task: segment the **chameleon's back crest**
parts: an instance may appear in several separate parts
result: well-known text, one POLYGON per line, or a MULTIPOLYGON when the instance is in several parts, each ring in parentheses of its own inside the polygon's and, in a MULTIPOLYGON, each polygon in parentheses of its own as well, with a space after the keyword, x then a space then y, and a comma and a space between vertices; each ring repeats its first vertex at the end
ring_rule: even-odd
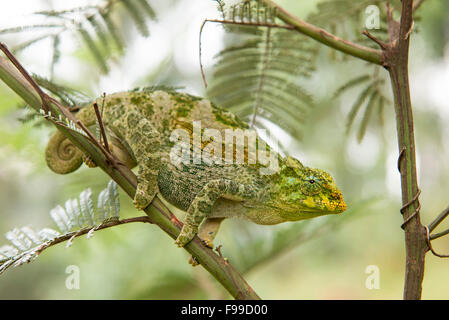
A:
POLYGON ((61 174, 67 174, 72 172, 78 169, 81 165, 83 161, 82 158, 82 152, 65 136, 60 132, 56 131, 50 139, 47 145, 46 152, 46 161, 49 168, 56 173, 61 174))

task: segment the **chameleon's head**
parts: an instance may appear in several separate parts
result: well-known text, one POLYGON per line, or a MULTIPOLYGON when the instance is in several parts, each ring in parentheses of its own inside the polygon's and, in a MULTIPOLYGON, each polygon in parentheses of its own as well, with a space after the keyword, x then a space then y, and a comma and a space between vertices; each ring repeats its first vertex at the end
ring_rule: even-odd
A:
POLYGON ((272 204, 279 209, 281 217, 286 220, 291 221, 306 219, 328 214, 337 214, 346 210, 346 206, 341 192, 336 186, 332 177, 326 172, 322 170, 309 168, 304 166, 297 160, 288 156, 287 158, 282 160, 279 174, 272 199, 272 204))

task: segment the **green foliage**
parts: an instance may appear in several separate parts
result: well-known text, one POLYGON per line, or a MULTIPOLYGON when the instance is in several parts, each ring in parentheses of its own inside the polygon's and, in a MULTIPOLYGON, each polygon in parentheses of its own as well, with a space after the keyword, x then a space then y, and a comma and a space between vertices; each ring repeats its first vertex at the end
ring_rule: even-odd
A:
POLYGON ((90 187, 79 194, 79 199, 70 199, 66 201, 64 207, 59 205, 50 211, 50 215, 58 229, 44 228, 39 231, 34 230, 28 226, 20 228, 16 228, 6 233, 6 237, 10 244, 0 247, 0 274, 10 267, 16 267, 35 260, 40 253, 45 249, 55 244, 69 240, 68 245, 71 245, 72 240, 83 231, 89 230, 87 234, 88 239, 102 224, 112 220, 118 220, 120 208, 119 197, 116 182, 110 181, 106 189, 100 192, 97 202, 97 210, 95 208, 90 187))
MULTIPOLYGON (((368 13, 371 14, 374 12, 367 12, 367 8, 371 6, 376 6, 379 11, 379 29, 368 30, 375 36, 384 41, 387 41, 388 34, 386 21, 387 11, 386 1, 382 0, 360 0, 356 1, 348 0, 332 0, 321 2, 317 5, 317 11, 309 16, 307 20, 309 22, 326 29, 342 38, 353 41, 357 41, 365 45, 378 48, 376 44, 362 35, 362 31, 366 29, 365 21, 369 18, 368 13)), ((390 5, 393 12, 399 10, 401 5, 399 1, 390 1, 390 5)))
POLYGON ((90 97, 83 93, 74 89, 70 88, 66 86, 60 85, 48 79, 42 77, 38 75, 33 75, 33 78, 37 83, 40 87, 46 90, 53 96, 59 98, 60 102, 69 107, 73 107, 80 106, 84 105, 88 103, 92 100, 90 97))
MULTIPOLYGON (((57 84, 55 82, 37 75, 33 75, 33 79, 35 80, 38 85, 54 97, 58 99, 62 104, 68 107, 73 111, 89 103, 92 99, 83 93, 68 87, 57 84)), ((27 123, 33 121, 35 125, 50 124, 49 122, 43 120, 40 114, 26 104, 21 102, 18 107, 26 109, 26 114, 19 119, 20 122, 27 123)))
POLYGON ((108 72, 108 58, 113 51, 113 47, 122 54, 125 44, 120 31, 120 23, 115 15, 116 8, 124 7, 128 13, 131 20, 143 36, 149 36, 149 31, 147 25, 147 19, 154 20, 156 15, 149 3, 145 0, 108 0, 100 4, 92 6, 79 7, 71 9, 58 11, 40 11, 35 13, 35 15, 41 15, 47 18, 48 23, 22 26, 9 28, 0 30, 0 35, 5 34, 14 34, 23 33, 29 31, 39 31, 34 38, 25 41, 13 48, 12 52, 17 53, 40 41, 47 39, 52 39, 52 58, 50 74, 53 78, 54 68, 60 57, 60 40, 63 34, 69 33, 78 38, 83 45, 90 53, 103 73, 108 72))
POLYGON ((363 112, 359 127, 357 131, 357 138, 360 143, 363 139, 373 113, 377 113, 380 125, 383 125, 383 112, 386 104, 391 104, 391 101, 387 97, 383 86, 385 79, 379 77, 375 70, 374 75, 366 74, 359 76, 350 80, 339 88, 334 94, 334 98, 337 98, 345 92, 355 87, 362 86, 362 90, 358 93, 357 98, 353 104, 348 114, 346 126, 348 133, 352 126, 356 117, 359 113, 363 112))
MULTIPOLYGON (((362 31, 366 29, 365 21, 368 18, 367 11, 368 6, 377 6, 379 15, 379 29, 374 29, 368 30, 372 35, 384 42, 388 42, 387 13, 388 8, 385 1, 377 0, 361 0, 356 2, 349 0, 335 0, 322 2, 318 4, 316 13, 310 15, 308 21, 317 25, 328 29, 333 33, 343 38, 357 42, 363 45, 372 47, 378 50, 378 45, 368 38, 362 35, 362 31)), ((360 143, 362 141, 373 113, 377 113, 380 125, 383 125, 383 115, 384 105, 391 103, 383 86, 386 79, 386 74, 379 75, 379 67, 374 66, 371 73, 365 73, 350 80, 339 88, 336 92, 334 97, 336 98, 346 91, 355 87, 361 87, 356 99, 353 104, 347 118, 347 131, 351 129, 356 117, 359 113, 363 113, 357 132, 357 138, 360 143)), ((395 2, 391 2, 390 7, 393 17, 400 11, 400 1, 395 2)), ((336 58, 334 49, 331 57, 336 58)), ((345 59, 347 57, 342 54, 345 59)))
POLYGON ((218 61, 214 68, 212 83, 208 90, 208 95, 212 100, 234 112, 241 117, 260 127, 265 127, 264 123, 258 120, 260 116, 273 122, 297 137, 300 133, 298 125, 304 121, 307 111, 313 104, 311 96, 299 83, 298 78, 303 77, 308 77, 315 67, 316 47, 305 37, 296 32, 276 23, 274 10, 264 7, 260 1, 245 1, 227 8, 221 0, 218 4, 224 18, 223 22, 228 30, 241 35, 243 39, 241 44, 231 46, 218 53, 218 61))
MULTIPOLYGON (((312 97, 299 83, 299 79, 309 77, 316 67, 316 59, 321 45, 278 23, 275 10, 267 8, 258 0, 243 0, 236 4, 227 7, 225 1, 219 0, 217 4, 227 31, 245 36, 241 44, 229 46, 218 54, 218 62, 214 68, 212 85, 207 91, 211 99, 235 112, 243 118, 250 119, 253 125, 265 126, 257 120, 260 116, 278 125, 298 138, 300 125, 305 121, 308 109, 312 104, 312 97)), ((378 29, 369 30, 373 35, 384 41, 388 41, 388 32, 386 23, 388 8, 383 0, 362 0, 355 2, 351 0, 333 0, 319 3, 315 12, 310 15, 307 20, 316 25, 327 29, 338 36, 368 46, 378 48, 377 44, 362 35, 368 15, 367 7, 377 6, 380 24, 378 29)), ((344 84, 336 91, 335 98, 347 90, 357 86, 363 86, 348 115, 347 126, 348 132, 359 113, 363 113, 357 133, 359 142, 363 139, 373 113, 377 113, 382 125, 384 105, 390 101, 383 87, 385 76, 379 76, 379 67, 373 67, 373 74, 365 73, 344 84)), ((400 2, 392 2, 391 7, 393 18, 400 8, 400 2)), ((337 58, 337 52, 332 49, 331 58, 337 58)), ((340 54, 345 60, 347 55, 340 54)))
MULTIPOLYGON (((388 8, 385 1, 377 0, 361 0, 356 2, 349 0, 337 0, 333 1, 326 1, 318 4, 316 13, 310 15, 308 21, 317 25, 328 29, 333 33, 343 38, 357 42, 363 45, 378 49, 378 45, 367 37, 362 35, 362 31, 366 29, 365 21, 368 17, 366 9, 370 6, 377 6, 379 15, 379 29, 374 29, 368 30, 372 35, 384 42, 388 42, 389 38, 387 23, 388 8)), ((356 99, 353 104, 347 118, 347 127, 348 133, 351 128, 358 114, 362 113, 361 119, 357 132, 357 138, 360 143, 362 141, 374 112, 378 115, 379 123, 383 125, 383 111, 386 104, 392 104, 383 85, 386 81, 385 74, 379 75, 379 67, 374 66, 371 73, 365 73, 350 80, 339 88, 335 94, 335 99, 344 92, 355 87, 361 87, 356 99)), ((390 2, 390 8, 393 18, 397 16, 401 6, 400 1, 390 2)), ((331 57, 336 58, 336 53, 333 49, 331 57)))

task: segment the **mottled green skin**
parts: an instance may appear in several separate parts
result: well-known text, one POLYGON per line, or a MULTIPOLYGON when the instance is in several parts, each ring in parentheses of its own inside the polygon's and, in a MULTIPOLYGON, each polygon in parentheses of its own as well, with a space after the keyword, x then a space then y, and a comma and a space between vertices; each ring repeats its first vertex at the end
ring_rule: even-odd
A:
MULTIPOLYGON (((138 185, 134 203, 138 209, 143 209, 150 204, 156 193, 160 193, 166 201, 187 213, 184 226, 176 242, 180 246, 187 244, 198 232, 206 245, 211 246, 223 218, 236 217, 246 218, 258 224, 268 225, 311 218, 327 214, 343 212, 346 208, 342 195, 329 174, 321 170, 305 167, 297 160, 290 157, 284 158, 276 154, 279 164, 279 171, 269 175, 262 175, 259 170, 263 166, 259 163, 247 164, 173 164, 169 156, 174 143, 169 140, 172 131, 181 127, 192 131, 192 121, 201 120, 202 127, 217 129, 222 132, 226 129, 248 129, 247 125, 232 114, 217 107, 204 99, 176 92, 154 91, 152 92, 127 92, 112 94, 105 98, 103 120, 109 137, 111 148, 115 155, 130 168, 138 165, 138 185)), ((52 170, 59 173, 67 173, 76 170, 81 163, 82 154, 75 148, 62 145, 66 142, 61 134, 56 132, 47 146, 47 163, 52 170), (61 156, 63 150, 70 151, 69 155, 61 156)), ((94 107, 88 106, 75 115, 87 126, 95 125, 94 107)))

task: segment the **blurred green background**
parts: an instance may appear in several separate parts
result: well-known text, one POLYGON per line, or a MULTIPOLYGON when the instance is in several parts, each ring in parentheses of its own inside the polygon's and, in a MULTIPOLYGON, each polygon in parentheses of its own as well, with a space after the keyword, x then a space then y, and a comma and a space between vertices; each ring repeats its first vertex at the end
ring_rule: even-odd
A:
MULTIPOLYGON (((286 150, 307 165, 322 168, 332 173, 343 192, 349 210, 341 215, 270 227, 256 225, 240 220, 225 221, 215 244, 223 244, 222 252, 245 276, 248 282, 263 299, 401 299, 404 279, 404 237, 401 228, 399 175, 396 167, 397 151, 395 116, 391 106, 386 107, 383 127, 374 124, 369 127, 365 139, 358 144, 354 131, 346 132, 345 123, 349 108, 357 96, 357 91, 349 91, 339 99, 333 99, 333 94, 338 87, 365 69, 367 65, 351 58, 337 62, 328 59, 328 50, 320 53, 318 71, 303 84, 313 93, 316 104, 302 130, 303 138, 287 137, 286 150), (368 275, 365 271, 369 265, 378 266, 380 273, 380 288, 369 290, 365 284, 368 275)), ((129 224, 97 232, 91 239, 77 238, 69 249, 60 244, 45 251, 31 264, 7 270, 0 278, 0 299, 206 299, 229 298, 226 292, 200 267, 193 268, 187 263, 188 253, 175 247, 172 240, 156 227, 144 224, 129 224), (66 267, 77 265, 80 271, 80 290, 66 289, 66 267)), ((217 16, 214 2, 206 0, 150 1, 158 14, 158 20, 150 23, 151 37, 143 39, 125 19, 122 26, 127 39, 127 48, 124 57, 115 60, 108 74, 102 75, 85 49, 79 49, 74 41, 67 41, 63 48, 64 55, 55 70, 56 81, 85 92, 93 97, 142 85, 164 84, 182 86, 190 93, 204 95, 198 60, 198 32, 203 19, 217 16)), ((54 226, 48 211, 91 186, 95 196, 107 185, 108 179, 100 170, 83 168, 67 177, 54 174, 45 166, 44 149, 53 129, 18 121, 25 113, 16 106, 20 101, 10 89, 0 83, 0 234, 5 233, 15 227, 29 225, 37 229, 54 226)), ((449 100, 447 96, 449 80, 449 6, 446 0, 428 0, 422 5, 417 30, 412 39, 410 68, 411 86, 416 130, 419 184, 421 189, 422 223, 429 223, 449 202, 449 138, 449 100)), ((54 8, 82 6, 93 1, 57 1, 18 0, 1 5, 0 28, 26 22, 30 12, 54 8)), ((423 299, 449 299, 449 261, 428 254, 423 289, 423 299)), ((28 48, 18 57, 31 72, 48 76, 48 42, 28 48)), ((204 60, 207 75, 214 63, 213 55, 223 48, 225 36, 222 28, 210 25, 203 34, 204 60)), ((312 12, 320 1, 286 1, 278 1, 302 19, 312 12)), ((130 199, 121 194, 122 217, 138 216, 130 199)), ((441 252, 449 252, 449 240, 444 237, 434 242, 434 247, 441 252)), ((10 48, 21 40, 20 36, 0 36, 10 48)), ((449 227, 446 221, 440 228, 449 227)), ((0 245, 8 243, 4 238, 0 245)))

